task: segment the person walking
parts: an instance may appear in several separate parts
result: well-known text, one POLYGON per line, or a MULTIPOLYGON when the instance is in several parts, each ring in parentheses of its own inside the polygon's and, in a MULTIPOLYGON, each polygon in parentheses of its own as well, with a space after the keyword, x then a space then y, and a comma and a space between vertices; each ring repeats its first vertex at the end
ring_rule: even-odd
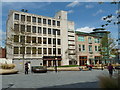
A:
POLYGON ((112 77, 113 73, 113 69, 114 69, 111 63, 110 63, 107 68, 109 72, 110 77, 112 77))
POLYGON ((25 74, 28 74, 28 68, 29 70, 28 64, 26 61, 25 66, 25 74))
POLYGON ((55 65, 55 71, 57 74, 57 65, 55 65))

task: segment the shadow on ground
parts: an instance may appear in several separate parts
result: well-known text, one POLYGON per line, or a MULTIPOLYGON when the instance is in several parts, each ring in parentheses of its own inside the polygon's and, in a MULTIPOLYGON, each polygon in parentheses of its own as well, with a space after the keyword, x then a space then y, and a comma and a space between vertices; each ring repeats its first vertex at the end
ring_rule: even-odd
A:
MULTIPOLYGON (((100 88, 99 85, 99 83, 97 82, 86 82, 84 83, 76 83, 72 84, 60 85, 55 86, 43 87, 44 88, 100 88)), ((39 90, 39 89, 38 88, 38 90, 39 90)))

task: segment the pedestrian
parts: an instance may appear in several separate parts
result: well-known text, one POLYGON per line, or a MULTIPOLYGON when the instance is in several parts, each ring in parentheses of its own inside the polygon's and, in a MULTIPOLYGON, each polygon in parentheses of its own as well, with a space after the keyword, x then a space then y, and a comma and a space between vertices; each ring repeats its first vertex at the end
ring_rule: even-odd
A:
POLYGON ((92 69, 92 65, 90 65, 89 68, 90 72, 92 69))
POLYGON ((57 65, 55 65, 55 71, 57 74, 57 65))
POLYGON ((104 66, 102 62, 101 66, 101 70, 105 69, 103 68, 104 66))
POLYGON ((28 64, 28 68, 29 70, 27 71, 31 72, 31 62, 29 60, 28 64))
POLYGON ((29 70, 28 64, 26 61, 25 66, 25 74, 28 74, 28 68, 29 70))
POLYGON ((109 72, 110 77, 112 77, 114 68, 113 67, 111 63, 110 63, 107 68, 109 72))

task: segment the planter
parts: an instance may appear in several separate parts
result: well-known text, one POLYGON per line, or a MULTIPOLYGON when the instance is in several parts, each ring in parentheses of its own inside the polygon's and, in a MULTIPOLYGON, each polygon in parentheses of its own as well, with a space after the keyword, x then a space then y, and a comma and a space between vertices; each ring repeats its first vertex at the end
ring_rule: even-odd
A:
POLYGON ((4 75, 13 74, 17 74, 18 72, 18 70, 12 69, 0 69, 0 75, 4 75))

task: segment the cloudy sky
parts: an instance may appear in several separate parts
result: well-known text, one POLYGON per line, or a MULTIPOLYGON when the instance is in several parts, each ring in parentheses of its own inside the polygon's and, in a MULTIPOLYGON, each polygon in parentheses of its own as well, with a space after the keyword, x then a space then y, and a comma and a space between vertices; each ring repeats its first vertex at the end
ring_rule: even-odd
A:
MULTIPOLYGON (((102 18, 110 14, 114 15, 113 18, 115 21, 115 16, 118 14, 116 14, 119 10, 117 5, 110 4, 109 2, 102 3, 104 4, 100 4, 97 2, 82 2, 74 1, 72 2, 2 2, 2 29, 0 26, 0 37, 5 38, 6 26, 6 22, 9 10, 16 10, 20 11, 22 9, 27 9, 29 13, 51 17, 54 17, 55 13, 59 11, 59 10, 63 10, 68 11, 68 20, 76 22, 75 23, 75 30, 77 31, 86 32, 90 32, 95 28, 101 27, 102 24, 106 24, 106 21, 102 21, 104 20, 102 18)), ((117 26, 117 25, 110 24, 112 25, 107 26, 106 29, 112 32, 112 37, 117 38, 118 31, 117 26)))

